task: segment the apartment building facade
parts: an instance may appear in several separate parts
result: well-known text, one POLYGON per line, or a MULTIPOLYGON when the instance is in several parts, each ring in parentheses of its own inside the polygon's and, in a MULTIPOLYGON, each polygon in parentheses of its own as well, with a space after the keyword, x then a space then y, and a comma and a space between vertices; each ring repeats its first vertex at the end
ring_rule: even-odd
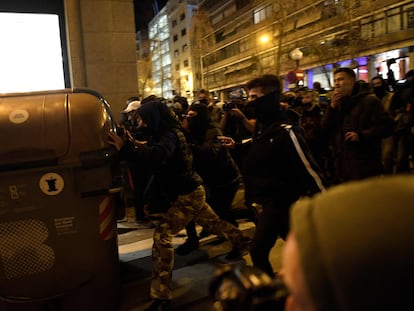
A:
MULTIPOLYGON (((151 90, 146 91, 145 94, 149 91, 153 94, 167 98, 171 98, 177 95, 192 98, 192 92, 194 88, 193 67, 193 56, 190 33, 192 17, 197 10, 197 0, 170 0, 150 22, 148 26, 148 37, 150 49, 150 55, 152 66, 152 72, 151 81, 148 81, 147 85, 151 90)), ((143 59, 142 54, 139 59, 143 59)), ((140 43, 144 45, 145 41, 140 43)))
POLYGON ((150 49, 152 69, 152 76, 153 86, 151 93, 161 97, 172 97, 172 70, 170 40, 170 29, 168 19, 167 7, 165 6, 150 22, 148 26, 148 36, 150 49))
POLYGON ((171 31, 171 36, 170 40, 172 60, 172 75, 173 79, 172 83, 173 91, 173 95, 177 95, 186 97, 191 100, 194 87, 194 66, 195 66, 193 58, 194 53, 192 44, 191 43, 191 25, 193 16, 197 9, 197 1, 170 0, 167 5, 169 20, 169 24, 171 31))
POLYGON ((210 0, 200 0, 198 10, 208 12, 212 32, 201 39, 209 43, 201 54, 203 87, 215 93, 218 98, 225 100, 228 92, 233 88, 244 85, 249 79, 264 73, 275 73, 283 78, 287 89, 292 81, 292 74, 303 73, 303 85, 311 87, 314 81, 319 81, 327 89, 331 88, 332 72, 336 66, 350 66, 355 70, 359 78, 367 81, 375 75, 381 75, 386 79, 388 70, 387 61, 398 79, 402 79, 407 71, 414 67, 414 5, 413 1, 377 0, 344 1, 338 0, 312 1, 308 0, 296 1, 254 0, 229 0, 221 2, 210 0), (292 59, 292 51, 298 50, 302 53, 301 59, 296 60, 292 59))

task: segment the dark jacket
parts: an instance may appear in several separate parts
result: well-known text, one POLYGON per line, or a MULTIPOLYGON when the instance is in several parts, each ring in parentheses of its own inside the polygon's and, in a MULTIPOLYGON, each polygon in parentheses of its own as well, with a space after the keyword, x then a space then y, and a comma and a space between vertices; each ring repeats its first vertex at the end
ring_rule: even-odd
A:
POLYGON ((285 125, 282 121, 280 112, 278 108, 278 97, 272 93, 256 100, 257 122, 252 145, 245 162, 245 171, 243 175, 245 186, 245 193, 246 201, 250 203, 263 203, 270 200, 274 202, 274 207, 281 206, 287 207, 301 196, 315 193, 324 190, 324 182, 321 177, 320 169, 316 164, 304 140, 300 129, 294 125, 285 125))
POLYGON ((193 104, 190 109, 198 112, 197 116, 188 118, 189 129, 190 131, 187 135, 194 157, 194 168, 202 178, 204 185, 211 187, 218 187, 231 184, 240 178, 240 172, 238 167, 227 148, 223 148, 217 136, 223 136, 222 131, 218 124, 212 121, 209 112, 205 106, 200 104, 193 104))
POLYGON ((228 149, 222 147, 219 140, 218 141, 217 136, 223 135, 219 127, 212 127, 206 130, 205 139, 201 144, 191 144, 194 156, 195 169, 203 179, 205 185, 214 187, 215 186, 227 185, 240 178, 240 172, 228 149))
POLYGON ((167 107, 163 103, 156 101, 146 103, 139 108, 138 112, 145 123, 149 125, 148 134, 150 137, 147 144, 143 145, 135 145, 128 141, 121 150, 121 155, 130 160, 144 162, 152 174, 152 176, 147 187, 147 193, 151 193, 149 200, 154 197, 159 196, 166 196, 170 202, 176 200, 177 196, 181 194, 188 194, 202 184, 202 178, 193 170, 193 158, 192 153, 179 123, 170 113, 167 107))
POLYGON ((331 142, 334 152, 334 156, 336 160, 336 168, 339 181, 355 180, 377 175, 382 174, 381 149, 381 140, 391 134, 393 129, 393 121, 389 114, 385 112, 378 97, 368 91, 360 90, 356 87, 352 96, 342 99, 339 107, 334 109, 329 107, 321 121, 321 125, 328 135, 331 135, 331 142), (348 142, 344 139, 346 131, 354 131, 358 133, 359 141, 355 142, 348 142))

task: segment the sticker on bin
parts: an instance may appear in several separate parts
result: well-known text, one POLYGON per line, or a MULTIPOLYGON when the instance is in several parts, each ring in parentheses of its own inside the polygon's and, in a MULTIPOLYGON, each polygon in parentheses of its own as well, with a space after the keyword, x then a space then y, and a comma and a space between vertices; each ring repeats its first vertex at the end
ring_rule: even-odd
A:
POLYGON ((29 114, 27 110, 19 109, 15 109, 17 110, 13 110, 9 115, 9 121, 15 124, 19 124, 23 123, 27 121, 29 117, 29 114))
POLYGON ((62 177, 59 174, 55 173, 47 173, 42 176, 39 181, 39 186, 42 192, 46 194, 47 195, 56 195, 60 193, 64 188, 64 181, 62 177))

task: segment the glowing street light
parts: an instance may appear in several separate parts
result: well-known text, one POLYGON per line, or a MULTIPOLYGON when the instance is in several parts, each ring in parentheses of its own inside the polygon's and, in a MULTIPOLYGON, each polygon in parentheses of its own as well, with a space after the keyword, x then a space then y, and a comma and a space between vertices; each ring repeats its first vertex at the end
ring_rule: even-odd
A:
POLYGON ((261 35, 259 39, 260 43, 265 44, 267 44, 270 40, 269 36, 267 35, 261 35))
POLYGON ((299 67, 299 62, 302 58, 303 56, 303 52, 298 48, 296 48, 289 53, 290 58, 296 62, 296 69, 300 68, 299 67))
POLYGON ((302 85, 303 85, 304 74, 303 70, 299 70, 299 62, 302 58, 303 57, 303 53, 299 48, 295 48, 289 53, 289 57, 296 62, 296 66, 295 70, 290 71, 287 76, 287 80, 297 88, 302 85))

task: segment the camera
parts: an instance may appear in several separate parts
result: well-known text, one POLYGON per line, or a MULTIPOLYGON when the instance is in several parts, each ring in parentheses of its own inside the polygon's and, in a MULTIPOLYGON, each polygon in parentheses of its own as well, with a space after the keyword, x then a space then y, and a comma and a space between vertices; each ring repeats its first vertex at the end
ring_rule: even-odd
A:
POLYGON ((213 311, 231 311, 235 310, 244 311, 265 311, 270 310, 279 311, 283 311, 286 299, 288 295, 288 290, 281 279, 278 277, 273 279, 261 270, 257 268, 249 266, 225 266, 217 271, 213 279, 210 284, 210 295, 214 300, 213 311))
POLYGON ((224 103, 223 106, 224 107, 222 107, 225 112, 231 111, 232 109, 237 108, 237 107, 236 103, 235 103, 231 101, 232 102, 224 103))

